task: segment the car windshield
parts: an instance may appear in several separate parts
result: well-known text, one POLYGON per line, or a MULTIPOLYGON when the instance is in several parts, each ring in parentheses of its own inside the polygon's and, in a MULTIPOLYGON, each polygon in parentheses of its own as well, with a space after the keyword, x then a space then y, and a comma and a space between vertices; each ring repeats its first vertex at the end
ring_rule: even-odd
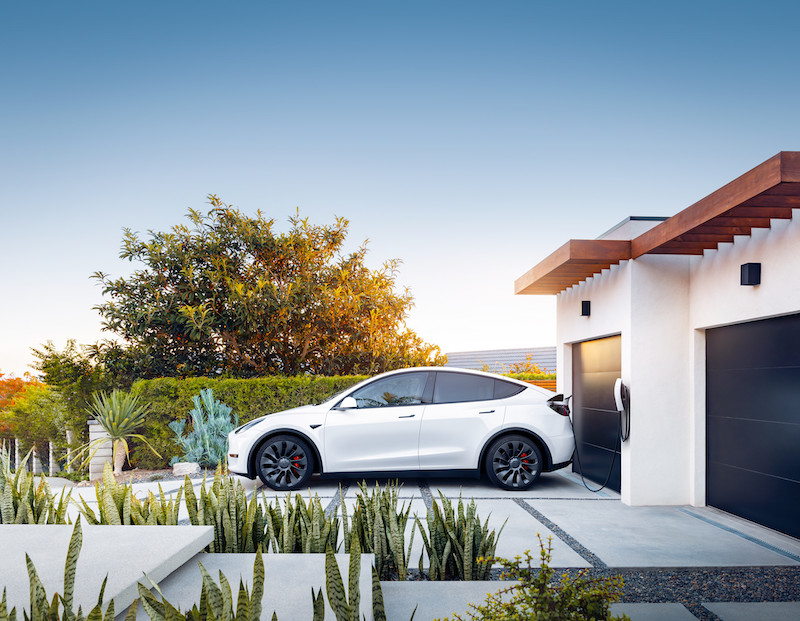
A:
POLYGON ((317 403, 314 405, 321 405, 332 401, 336 401, 342 398, 346 394, 355 388, 356 386, 361 384, 363 382, 358 382, 360 383, 356 385, 352 385, 317 403))

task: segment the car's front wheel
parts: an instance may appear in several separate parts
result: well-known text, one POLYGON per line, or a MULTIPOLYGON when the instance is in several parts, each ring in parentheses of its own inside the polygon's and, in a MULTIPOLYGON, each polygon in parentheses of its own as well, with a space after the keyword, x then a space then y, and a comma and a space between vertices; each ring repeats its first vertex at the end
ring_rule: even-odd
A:
POLYGON ((499 487, 509 490, 528 490, 538 478, 542 470, 542 458, 540 450, 530 439, 522 435, 515 434, 500 437, 491 444, 486 454, 486 470, 490 480, 499 487))
POLYGON ((258 475, 265 485, 276 490, 295 490, 305 485, 313 474, 314 462, 312 451, 306 442, 297 437, 289 435, 279 435, 271 438, 260 447, 256 456, 256 467, 258 475))

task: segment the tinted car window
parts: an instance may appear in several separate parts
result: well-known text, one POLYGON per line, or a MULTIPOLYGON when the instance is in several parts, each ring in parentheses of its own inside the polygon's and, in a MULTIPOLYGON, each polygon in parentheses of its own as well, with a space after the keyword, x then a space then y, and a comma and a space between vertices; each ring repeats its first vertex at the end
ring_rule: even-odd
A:
POLYGON ((500 399, 510 397, 519 393, 525 389, 525 387, 513 383, 500 380, 494 380, 495 384, 494 391, 494 399, 500 399))
POLYGON ((360 408, 382 407, 417 404, 421 403, 428 375, 425 371, 418 373, 406 373, 388 377, 375 381, 352 394, 360 408))
POLYGON ((449 403, 470 401, 489 400, 494 398, 494 379, 468 374, 444 372, 437 373, 433 399, 434 403, 449 403))

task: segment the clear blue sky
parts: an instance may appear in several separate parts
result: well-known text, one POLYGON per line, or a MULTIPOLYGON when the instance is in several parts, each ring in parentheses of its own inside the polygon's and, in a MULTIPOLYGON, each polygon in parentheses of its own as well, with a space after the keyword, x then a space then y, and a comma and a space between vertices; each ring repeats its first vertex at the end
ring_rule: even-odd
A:
POLYGON ((246 211, 262 210, 281 221, 298 207, 316 223, 331 222, 335 214, 350 219, 352 245, 369 237, 373 265, 395 256, 405 261, 399 278, 417 298, 408 325, 446 351, 555 344, 554 298, 513 295, 513 281, 569 238, 594 238, 628 215, 671 215, 781 150, 800 150, 800 68, 797 31, 800 4, 792 2, 416 2, 6 2, 0 5, 0 166, 3 286, 0 303, 0 370, 24 373, 31 348, 51 338, 60 347, 70 337, 87 344, 101 338, 99 317, 92 307, 103 298, 91 275, 97 269, 119 276, 132 268, 118 259, 122 228, 164 230, 183 221, 188 207, 202 208, 210 192, 246 211))

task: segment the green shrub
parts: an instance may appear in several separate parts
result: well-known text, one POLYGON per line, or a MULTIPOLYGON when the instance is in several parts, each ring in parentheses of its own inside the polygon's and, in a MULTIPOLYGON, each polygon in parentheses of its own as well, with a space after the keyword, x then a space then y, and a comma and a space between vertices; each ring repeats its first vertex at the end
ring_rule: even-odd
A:
MULTIPOLYGON (((429 580, 457 579, 462 580, 487 580, 492 565, 484 559, 494 555, 498 539, 505 525, 496 533, 488 529, 488 517, 482 526, 476 511, 474 499, 466 507, 459 496, 457 510, 453 508, 453 503, 440 492, 441 506, 433 499, 433 511, 426 515, 428 530, 427 537, 419 517, 415 516, 416 523, 419 527, 425 551, 429 559, 429 580)), ((419 569, 422 574, 423 556, 421 553, 419 563, 419 569)))
POLYGON ((535 373, 526 372, 522 373, 504 373, 504 375, 510 378, 524 381, 533 380, 556 380, 557 377, 556 373, 535 373))
POLYGON ((521 583, 487 596, 482 605, 471 605, 466 618, 454 613, 453 619, 460 621, 561 621, 630 620, 626 615, 611 617, 610 604, 620 600, 624 583, 620 577, 604 578, 588 578, 586 570, 582 570, 574 578, 565 573, 557 584, 553 582, 554 571, 549 565, 551 560, 552 538, 548 538, 547 547, 539 536, 541 560, 538 570, 532 567, 530 550, 525 552, 524 559, 527 566, 520 567, 521 556, 517 556, 513 561, 499 558, 487 558, 486 563, 501 562, 505 569, 504 578, 521 581, 521 583), (512 594, 512 598, 501 598, 502 594, 512 594))
POLYGON ((170 422, 185 419, 186 413, 192 406, 192 397, 204 389, 213 389, 216 398, 230 406, 242 424, 260 416, 307 404, 317 403, 366 378, 362 376, 346 376, 326 377, 316 376, 275 377, 248 379, 180 378, 164 378, 136 381, 130 391, 151 405, 141 433, 164 458, 160 459, 151 454, 140 443, 132 442, 132 461, 138 467, 146 469, 165 468, 172 457, 180 457, 181 449, 175 442, 175 434, 168 426, 170 422))
MULTIPOLYGON (((177 437, 175 441, 181 448, 184 454, 184 461, 197 463, 205 467, 215 467, 226 460, 227 438, 228 434, 238 426, 238 415, 231 420, 232 409, 220 401, 216 400, 212 389, 205 389, 193 397, 194 408, 189 412, 192 422, 191 430, 184 436, 185 419, 172 421, 168 425, 175 433, 177 437)), ((179 461, 180 457, 173 457, 170 461, 171 465, 179 461)))

